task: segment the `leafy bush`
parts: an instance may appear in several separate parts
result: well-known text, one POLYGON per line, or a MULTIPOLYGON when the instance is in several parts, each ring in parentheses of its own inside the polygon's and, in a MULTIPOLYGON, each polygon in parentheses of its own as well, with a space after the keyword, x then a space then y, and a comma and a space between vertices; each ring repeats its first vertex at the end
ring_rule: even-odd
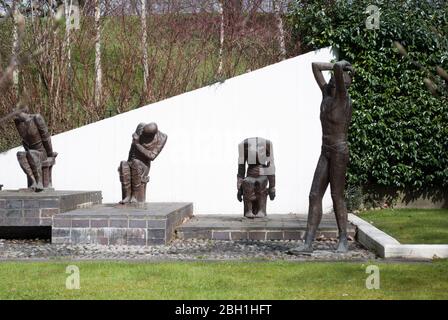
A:
POLYGON ((289 22, 295 39, 310 50, 333 45, 340 58, 352 62, 357 71, 351 90, 354 111, 349 136, 351 159, 348 174, 348 185, 378 186, 406 190, 447 189, 448 182, 448 95, 434 96, 428 91, 423 81, 428 75, 424 68, 435 74, 436 66, 448 68, 448 2, 439 0, 376 1, 372 0, 344 1, 318 1, 311 2, 295 1, 290 5, 289 22), (379 30, 368 30, 365 23, 368 16, 365 9, 372 4, 378 6, 381 13, 379 30), (401 56, 392 44, 397 41, 408 49, 409 59, 401 56), (420 67, 410 61, 418 61, 420 67))

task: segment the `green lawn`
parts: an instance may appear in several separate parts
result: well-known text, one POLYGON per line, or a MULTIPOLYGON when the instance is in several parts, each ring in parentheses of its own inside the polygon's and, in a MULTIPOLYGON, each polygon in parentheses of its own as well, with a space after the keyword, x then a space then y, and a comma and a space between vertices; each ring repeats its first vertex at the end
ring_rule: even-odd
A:
POLYGON ((112 262, 72 262, 16 263, 10 262, 0 263, 0 299, 448 299, 448 260, 442 260, 429 263, 380 263, 373 261, 369 263, 318 263, 264 262, 230 262, 138 263, 112 262), (77 265, 80 270, 81 290, 66 290, 65 285, 66 278, 65 269, 70 264, 77 265), (371 264, 378 264, 380 272, 380 290, 366 290, 365 283, 367 276, 366 267, 371 264))
POLYGON ((368 211, 360 215, 360 217, 373 224, 373 225, 394 237, 403 244, 448 244, 448 209, 427 210, 399 209, 396 210, 390 209, 376 211, 368 211))

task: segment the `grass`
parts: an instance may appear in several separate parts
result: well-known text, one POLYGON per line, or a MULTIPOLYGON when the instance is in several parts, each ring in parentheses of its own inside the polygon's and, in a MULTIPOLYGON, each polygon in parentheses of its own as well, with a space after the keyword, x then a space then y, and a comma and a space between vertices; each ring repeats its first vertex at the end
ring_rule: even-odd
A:
POLYGON ((448 260, 440 260, 429 263, 344 263, 340 262, 328 263, 254 262, 222 262, 138 263, 116 262, 38 262, 28 263, 6 262, 0 264, 0 299, 448 299, 448 260), (65 285, 67 275, 65 271, 69 264, 78 265, 80 272, 81 286, 80 290, 66 290, 65 285), (366 290, 366 267, 370 264, 378 265, 380 270, 380 290, 366 290))
POLYGON ((360 215, 360 217, 373 224, 373 225, 394 237, 400 242, 404 244, 448 244, 448 209, 430 209, 426 210, 400 209, 395 210, 391 209, 377 211, 368 211, 360 215))

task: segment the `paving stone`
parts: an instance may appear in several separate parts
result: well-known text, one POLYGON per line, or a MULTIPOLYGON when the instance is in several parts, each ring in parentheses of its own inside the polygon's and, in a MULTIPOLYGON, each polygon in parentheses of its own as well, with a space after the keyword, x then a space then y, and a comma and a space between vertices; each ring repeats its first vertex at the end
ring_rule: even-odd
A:
POLYGON ((58 214, 60 210, 59 208, 44 208, 42 209, 41 210, 41 216, 42 218, 53 217, 53 216, 58 214))
POLYGON ((21 200, 7 200, 6 203, 5 208, 8 209, 21 209, 23 206, 23 201, 21 200))
POLYGON ((284 235, 283 232, 279 232, 273 231, 275 232, 267 232, 266 239, 267 240, 282 240, 284 239, 284 235))
POLYGON ((216 231, 212 233, 212 239, 215 240, 230 240, 230 232, 216 231))
POLYGON ((147 220, 129 220, 129 228, 147 228, 147 220))
POLYGON ((59 200, 55 199, 46 199, 44 200, 39 200, 39 208, 59 208, 60 204, 59 200))
POLYGON ((250 231, 252 232, 248 232, 249 238, 251 240, 266 240, 266 233, 265 231, 261 232, 257 231, 250 231))
POLYGON ((148 239, 156 239, 165 238, 165 229, 148 229, 148 239))
POLYGON ((23 208, 30 209, 35 209, 33 208, 39 209, 39 200, 23 200, 23 208))
POLYGON ((122 219, 111 219, 110 222, 110 227, 113 228, 128 228, 128 220, 122 219))
POLYGON ((109 227, 109 220, 105 219, 91 219, 90 222, 91 227, 94 228, 100 228, 109 227))
POLYGON ((70 237, 70 229, 68 228, 52 228, 52 238, 70 237))
POLYGON ((56 227, 71 227, 72 223, 72 220, 70 219, 63 219, 58 217, 53 219, 53 226, 56 227))
POLYGON ((303 239, 304 232, 302 231, 285 231, 284 234, 284 239, 287 240, 299 240, 303 239))
POLYGON ((38 208, 32 208, 30 209, 23 209, 23 216, 26 218, 40 218, 40 209, 38 208))
POLYGON ((89 228, 90 224, 90 223, 89 219, 73 219, 72 222, 72 228, 89 228))
POLYGON ((242 232, 235 231, 231 232, 231 240, 248 240, 248 232, 242 232))

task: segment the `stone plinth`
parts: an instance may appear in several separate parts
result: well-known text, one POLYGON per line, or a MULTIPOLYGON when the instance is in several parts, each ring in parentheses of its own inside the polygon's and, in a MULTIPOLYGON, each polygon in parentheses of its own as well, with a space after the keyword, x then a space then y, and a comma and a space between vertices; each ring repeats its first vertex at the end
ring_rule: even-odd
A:
POLYGON ((154 245, 167 244, 174 236, 175 228, 193 215, 193 207, 192 203, 146 203, 137 205, 128 205, 108 204, 96 206, 86 209, 81 209, 58 215, 54 220, 52 232, 52 242, 62 244, 91 244, 114 245, 154 245))
MULTIPOLYGON (((245 218, 240 215, 199 215, 190 220, 176 229, 177 236, 181 239, 201 239, 224 240, 303 240, 306 231, 307 219, 307 214, 270 214, 266 218, 254 219, 249 219, 245 218)), ((317 233, 317 237, 334 238, 338 237, 338 230, 334 215, 324 215, 317 233)), ((354 237, 356 231, 353 225, 349 223, 348 230, 348 234, 354 237)))
POLYGON ((47 226, 52 226, 52 221, 54 216, 68 211, 101 203, 102 201, 102 195, 100 191, 46 191, 37 193, 26 190, 6 190, 0 192, 0 226, 14 227, 47 226))

